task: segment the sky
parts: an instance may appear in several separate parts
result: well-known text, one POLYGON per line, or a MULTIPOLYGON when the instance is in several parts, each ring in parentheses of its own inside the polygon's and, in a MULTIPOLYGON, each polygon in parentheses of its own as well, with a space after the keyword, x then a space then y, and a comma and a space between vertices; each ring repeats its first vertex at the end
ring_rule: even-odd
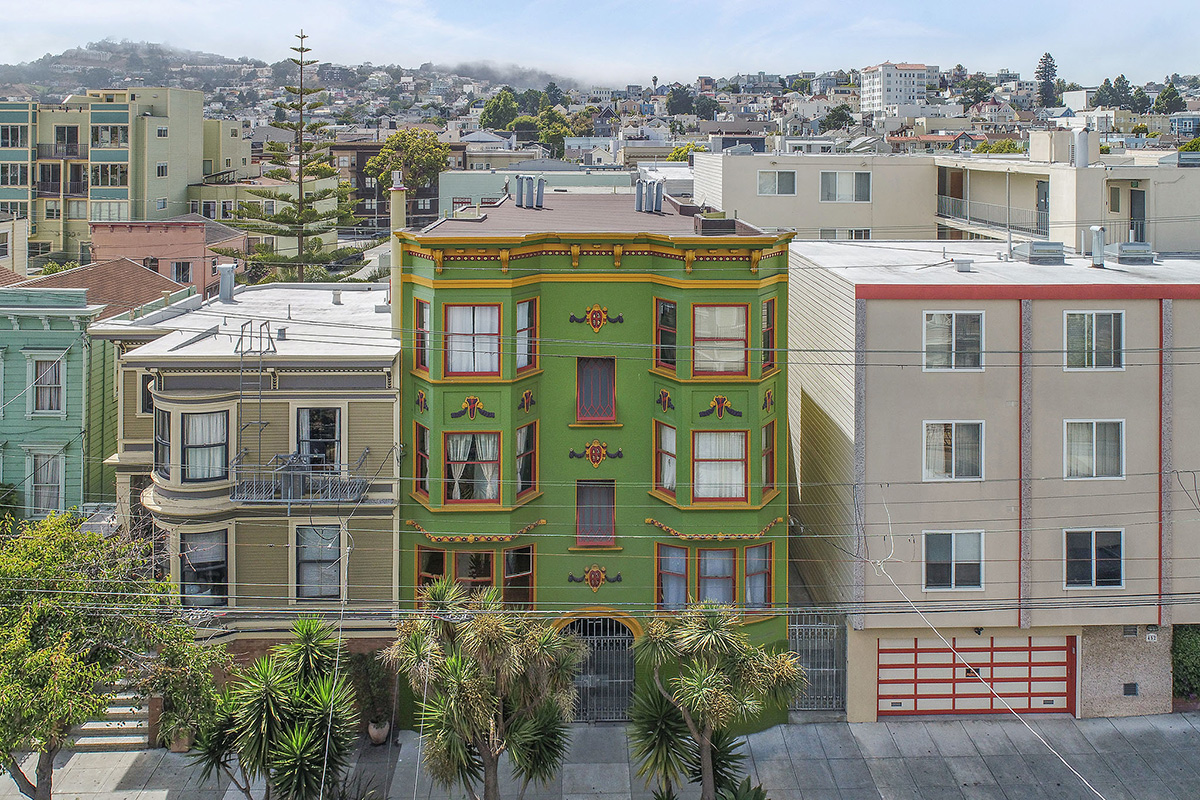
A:
POLYGON ((1029 79, 1043 51, 1053 53, 1060 77, 1089 86, 1122 72, 1135 84, 1200 71, 1194 55, 1200 3, 1166 0, 1121 13, 1090 0, 1007 0, 1001 4, 939 0, 850 3, 767 0, 292 0, 55 0, 47 4, 6 0, 2 62, 21 62, 104 38, 157 42, 235 57, 248 56, 274 62, 290 55, 291 35, 303 27, 318 61, 348 64, 367 62, 415 67, 426 61, 442 64, 483 61, 532 67, 567 76, 585 85, 650 84, 654 74, 663 82, 690 82, 699 74, 721 77, 743 72, 791 73, 866 66, 888 60, 919 62, 948 67, 961 63, 973 71, 1016 70, 1029 79))

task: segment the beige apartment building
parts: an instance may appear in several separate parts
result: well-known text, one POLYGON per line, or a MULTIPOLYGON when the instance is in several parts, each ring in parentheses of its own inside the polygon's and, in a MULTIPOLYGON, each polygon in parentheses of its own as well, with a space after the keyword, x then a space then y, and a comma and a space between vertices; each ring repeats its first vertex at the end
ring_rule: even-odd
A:
POLYGON ((1195 558, 1200 530, 1190 473, 1200 462, 1200 428, 1185 404, 1200 391, 1200 370, 1186 354, 1200 344, 1200 259, 1121 263, 1111 256, 1101 269, 1085 258, 1007 259, 992 242, 793 242, 790 254, 790 425, 800 484, 791 549, 814 601, 848 606, 847 718, 857 722, 889 715, 1052 711, 1084 717, 1161 713, 1171 711, 1171 624, 1200 622, 1200 608, 1172 601, 1200 588, 1200 569, 1195 558))
POLYGON ((1178 164, 1177 154, 1151 151, 1101 156, 1099 139, 1093 132, 1063 131, 1032 131, 1028 156, 991 156, 967 154, 909 155, 757 154, 743 155, 696 153, 694 159, 696 200, 763 228, 795 229, 798 239, 988 239, 998 241, 1045 240, 1063 242, 1068 249, 1090 254, 1092 226, 1104 226, 1106 244, 1134 240, 1149 243, 1156 253, 1200 253, 1200 227, 1194 223, 1194 209, 1200 206, 1200 170, 1178 164))

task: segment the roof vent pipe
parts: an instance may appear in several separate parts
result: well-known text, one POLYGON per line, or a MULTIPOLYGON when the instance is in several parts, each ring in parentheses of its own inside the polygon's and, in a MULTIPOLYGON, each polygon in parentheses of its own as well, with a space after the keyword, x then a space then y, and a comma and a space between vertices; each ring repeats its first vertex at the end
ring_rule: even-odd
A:
POLYGON ((643 188, 644 182, 642 179, 638 179, 635 186, 635 211, 639 212, 643 211, 643 188))
POLYGON ((332 301, 333 305, 342 305, 342 297, 341 299, 342 291, 339 289, 333 289, 332 292, 332 301))
POLYGON ((661 214, 664 194, 664 181, 660 180, 654 182, 654 211, 661 214))
POLYGON ((219 300, 223 303, 232 303, 235 283, 234 276, 237 264, 238 263, 224 264, 218 265, 219 279, 219 300))
POLYGON ((649 213, 653 213, 653 182, 650 180, 645 180, 642 185, 643 198, 642 211, 649 213))
POLYGON ((1091 226, 1090 229, 1092 233, 1092 248, 1091 253, 1092 267, 1099 268, 1104 268, 1105 248, 1105 227, 1101 226, 1091 226))
POLYGON ((516 184, 515 199, 517 207, 524 207, 524 198, 523 194, 524 182, 524 176, 518 174, 515 179, 516 184))
POLYGON ((952 261, 957 272, 962 273, 967 273, 972 272, 973 259, 957 258, 952 261))
POLYGON ((537 179, 536 194, 536 202, 535 207, 539 209, 543 208, 544 200, 544 194, 546 182, 542 176, 537 179))
POLYGON ((527 176, 525 186, 526 186, 525 195, 525 208, 533 208, 535 204, 535 184, 533 176, 527 176))
POLYGON ((1075 134, 1075 147, 1074 149, 1075 161, 1074 167, 1087 167, 1089 164, 1089 134, 1087 128, 1079 129, 1075 134))

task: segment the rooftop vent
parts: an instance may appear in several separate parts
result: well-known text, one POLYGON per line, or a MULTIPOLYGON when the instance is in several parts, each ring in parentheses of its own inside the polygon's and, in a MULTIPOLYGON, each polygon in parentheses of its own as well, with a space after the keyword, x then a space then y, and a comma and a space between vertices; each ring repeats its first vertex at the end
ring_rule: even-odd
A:
POLYGON ((1116 259, 1118 264, 1127 265, 1153 265, 1155 256, 1150 244, 1145 242, 1123 242, 1107 245, 1104 250, 1107 257, 1116 259))
POLYGON ((1065 265, 1064 245, 1060 242, 1040 241, 1027 241, 1013 247, 1013 258, 1034 265, 1065 265))
POLYGON ((694 232, 699 235, 708 236, 729 236, 736 235, 737 219, 712 218, 699 215, 693 216, 694 224, 694 232))
POLYGON ((1178 167, 1200 167, 1200 152, 1178 152, 1178 167))

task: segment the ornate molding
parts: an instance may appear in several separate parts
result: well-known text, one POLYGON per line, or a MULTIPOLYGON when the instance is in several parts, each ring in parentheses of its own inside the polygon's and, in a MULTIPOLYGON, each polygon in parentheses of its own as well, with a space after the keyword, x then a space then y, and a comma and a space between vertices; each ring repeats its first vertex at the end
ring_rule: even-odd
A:
POLYGON ((424 412, 429 410, 426 392, 422 389, 418 389, 416 395, 415 404, 418 411, 424 412))
POLYGON ((770 522, 762 529, 755 533, 725 533, 721 532, 704 534, 690 534, 679 531, 653 518, 646 518, 645 523, 653 526, 679 539, 691 541, 727 541, 754 540, 762 538, 776 525, 784 521, 784 517, 777 517, 770 522))
POLYGON ((595 333, 599 333, 600 329, 607 323, 624 323, 623 314, 618 314, 615 318, 608 314, 608 309, 595 302, 592 306, 586 309, 583 317, 576 317, 572 312, 569 317, 569 322, 574 323, 584 323, 589 325, 595 333))
POLYGON ((608 458, 623 458, 623 451, 619 448, 614 452, 609 452, 607 443, 595 439, 584 446, 584 452, 578 453, 572 448, 569 452, 569 458, 574 459, 586 459, 592 464, 593 468, 599 468, 600 464, 608 458))
POLYGON ((763 411, 770 413, 774 409, 775 403, 773 388, 770 388, 765 391, 762 405, 761 407, 763 411))
POLYGON ((524 390, 518 404, 518 409, 526 413, 526 414, 530 413, 531 407, 537 404, 532 390, 524 390))
POLYGON ((464 400, 460 410, 451 413, 450 417, 456 419, 460 418, 466 415, 469 420, 474 420, 477 414, 490 419, 495 417, 495 413, 484 409, 483 401, 477 396, 473 395, 469 395, 464 400))
POLYGON ((742 412, 734 409, 731 402, 727 396, 723 395, 716 395, 710 403, 709 408, 699 412, 699 417, 707 417, 711 415, 715 412, 718 419, 722 419, 726 413, 739 418, 743 416, 742 412))
POLYGON ((622 581, 621 572, 611 577, 607 575, 606 568, 601 567, 597 564, 593 564, 584 573, 582 577, 576 577, 573 573, 569 573, 567 579, 569 583, 585 583, 591 588, 594 593, 605 583, 617 583, 622 581))
POLYGON ((431 533, 425 529, 415 520, 408 520, 407 524, 425 536, 429 541, 437 543, 507 543, 520 536, 528 533, 538 526, 546 524, 546 519, 539 519, 511 534, 451 534, 441 535, 431 533))
POLYGON ((660 389, 658 398, 655 401, 656 405, 659 405, 664 412, 675 409, 669 390, 664 389, 660 389))

